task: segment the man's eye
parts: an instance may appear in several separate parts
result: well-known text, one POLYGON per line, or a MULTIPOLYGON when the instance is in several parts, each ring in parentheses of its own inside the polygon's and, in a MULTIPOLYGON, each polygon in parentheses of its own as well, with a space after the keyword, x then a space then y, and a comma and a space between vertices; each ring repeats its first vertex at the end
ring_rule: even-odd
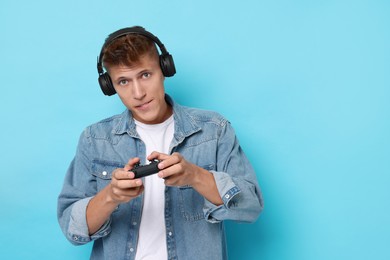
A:
POLYGON ((120 85, 125 85, 129 82, 126 80, 121 80, 117 83, 120 85))
POLYGON ((146 72, 142 74, 142 78, 148 78, 152 75, 148 72, 146 72))

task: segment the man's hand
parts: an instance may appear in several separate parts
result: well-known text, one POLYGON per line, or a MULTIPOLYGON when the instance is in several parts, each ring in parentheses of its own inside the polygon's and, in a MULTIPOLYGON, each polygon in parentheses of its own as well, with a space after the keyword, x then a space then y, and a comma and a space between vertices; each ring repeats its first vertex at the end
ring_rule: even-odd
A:
POLYGON ((163 161, 158 164, 158 167, 160 170, 158 174, 159 177, 165 179, 165 185, 170 186, 181 186, 190 185, 190 186, 194 185, 196 181, 196 177, 198 177, 197 173, 202 169, 197 166, 186 161, 182 155, 178 153, 174 153, 171 155, 164 154, 162 153, 154 152, 147 158, 151 160, 156 159, 163 161))
POLYGON ((132 199, 138 196, 143 192, 144 188, 143 184, 141 179, 134 179, 134 173, 130 171, 139 160, 139 158, 130 159, 123 169, 116 169, 112 174, 112 179, 110 185, 108 185, 108 192, 107 194, 111 200, 117 203, 123 203, 128 202, 132 199))
POLYGON ((224 204, 219 194, 214 177, 212 173, 198 166, 187 161, 182 155, 178 153, 174 153, 171 155, 164 154, 162 153, 154 152, 146 158, 149 160, 157 159, 163 161, 158 164, 159 171, 158 176, 165 180, 165 185, 170 186, 184 186, 188 185, 192 187, 199 193, 204 197, 215 205, 219 205, 224 204))

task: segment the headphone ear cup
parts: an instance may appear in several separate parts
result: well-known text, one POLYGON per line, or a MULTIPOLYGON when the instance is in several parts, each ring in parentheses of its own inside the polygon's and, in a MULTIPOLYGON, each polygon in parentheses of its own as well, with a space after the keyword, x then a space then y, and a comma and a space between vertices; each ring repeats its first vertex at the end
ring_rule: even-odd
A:
POLYGON ((101 88, 101 89, 105 95, 110 96, 116 94, 116 92, 115 88, 114 88, 110 77, 107 72, 106 72, 99 76, 98 81, 101 88))
POLYGON ((168 53, 160 55, 160 66, 164 76, 166 77, 170 77, 174 75, 176 72, 176 71, 172 55, 171 55, 168 53))

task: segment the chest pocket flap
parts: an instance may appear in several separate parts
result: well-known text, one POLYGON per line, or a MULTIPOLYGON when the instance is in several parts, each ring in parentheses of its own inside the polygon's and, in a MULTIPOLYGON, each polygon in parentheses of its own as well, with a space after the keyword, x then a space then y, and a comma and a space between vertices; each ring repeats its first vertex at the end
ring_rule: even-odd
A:
POLYGON ((110 180, 112 176, 112 173, 115 169, 124 167, 124 163, 111 161, 101 160, 93 160, 92 163, 92 167, 91 171, 94 176, 104 180, 110 180))

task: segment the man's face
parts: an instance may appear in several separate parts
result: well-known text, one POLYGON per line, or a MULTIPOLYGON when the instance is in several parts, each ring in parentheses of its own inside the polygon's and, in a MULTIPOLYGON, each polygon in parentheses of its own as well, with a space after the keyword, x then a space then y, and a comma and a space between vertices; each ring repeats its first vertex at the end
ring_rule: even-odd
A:
POLYGON ((165 102, 164 78, 158 60, 158 58, 150 55, 146 55, 141 58, 139 63, 132 67, 123 66, 121 65, 112 67, 108 69, 114 88, 125 106, 132 111, 133 117, 140 122, 148 124, 157 124, 166 120, 172 113, 172 108, 165 102))

